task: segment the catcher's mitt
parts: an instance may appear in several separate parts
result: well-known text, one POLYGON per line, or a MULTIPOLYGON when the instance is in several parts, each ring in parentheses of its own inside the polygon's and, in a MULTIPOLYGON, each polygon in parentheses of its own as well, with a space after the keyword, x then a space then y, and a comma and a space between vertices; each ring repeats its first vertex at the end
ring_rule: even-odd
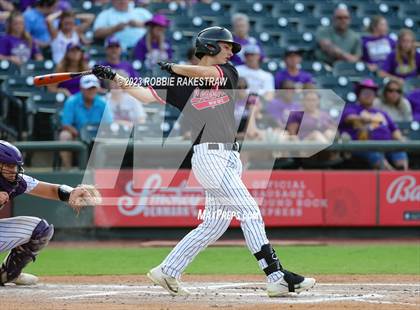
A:
POLYGON ((71 191, 68 203, 73 210, 78 214, 82 208, 89 206, 95 206, 100 204, 102 200, 101 196, 98 190, 93 185, 81 184, 76 187, 71 191))

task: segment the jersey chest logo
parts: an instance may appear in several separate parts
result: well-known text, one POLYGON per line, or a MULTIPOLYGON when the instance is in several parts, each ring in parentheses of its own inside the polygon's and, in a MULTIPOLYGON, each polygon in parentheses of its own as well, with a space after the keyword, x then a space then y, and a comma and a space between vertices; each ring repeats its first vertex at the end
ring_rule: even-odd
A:
POLYGON ((209 108, 214 108, 217 106, 222 105, 229 102, 230 100, 229 96, 223 91, 218 89, 202 89, 196 88, 193 93, 191 97, 191 103, 194 108, 198 110, 201 110, 209 108))

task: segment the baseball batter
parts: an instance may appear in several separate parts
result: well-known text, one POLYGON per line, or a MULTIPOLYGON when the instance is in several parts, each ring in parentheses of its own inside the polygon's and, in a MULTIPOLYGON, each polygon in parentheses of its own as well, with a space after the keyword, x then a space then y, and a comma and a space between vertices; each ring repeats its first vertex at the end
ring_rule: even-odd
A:
POLYGON ((173 295, 185 295, 189 293, 179 281, 181 275, 198 253, 217 240, 230 225, 231 218, 217 215, 234 213, 240 221, 247 245, 267 277, 267 292, 270 297, 282 296, 292 292, 298 292, 311 288, 315 283, 315 279, 302 277, 283 268, 273 248, 267 238, 262 218, 257 204, 241 180, 242 164, 239 155, 239 145, 235 142, 236 128, 234 114, 234 91, 237 87, 238 74, 235 68, 229 62, 230 57, 239 52, 242 46, 234 40, 230 31, 221 27, 210 27, 199 32, 196 39, 196 55, 200 60, 199 65, 181 65, 170 63, 160 63, 161 68, 169 72, 174 80, 178 81, 182 78, 211 79, 224 82, 215 85, 184 83, 180 86, 166 86, 166 97, 162 97, 157 89, 152 86, 144 87, 132 87, 127 79, 117 74, 109 67, 95 66, 92 71, 98 78, 114 80, 121 87, 126 89, 130 94, 144 103, 157 102, 170 104, 182 111, 184 118, 190 122, 193 144, 192 171, 205 190, 206 196, 205 212, 206 216, 201 224, 182 239, 160 265, 150 270, 147 275, 155 283, 160 285, 173 295))
MULTIPOLYGON (((47 246, 54 233, 54 228, 44 219, 28 216, 17 216, 19 217, 6 218, 0 219, 0 253, 11 250, 0 267, 0 285, 7 283, 14 283, 20 285, 32 285, 38 283, 38 278, 36 276, 22 272, 26 265, 33 261, 42 249, 47 246)), ((24 174, 22 154, 15 146, 6 141, 0 140, 0 209, 12 199, 19 195, 26 193, 40 197, 54 200, 69 201, 71 207, 77 209, 81 207, 85 204, 94 204, 99 201, 98 193, 94 190, 87 186, 80 186, 73 188, 67 185, 60 185, 43 182, 24 174)))

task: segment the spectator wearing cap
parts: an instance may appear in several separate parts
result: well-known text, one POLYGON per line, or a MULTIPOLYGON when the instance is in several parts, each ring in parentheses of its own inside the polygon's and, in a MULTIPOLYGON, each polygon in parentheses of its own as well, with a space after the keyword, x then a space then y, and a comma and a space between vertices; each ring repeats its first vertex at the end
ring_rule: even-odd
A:
POLYGON ((91 42, 84 36, 84 32, 90 27, 94 19, 94 15, 87 13, 76 14, 72 11, 59 11, 51 14, 47 17, 47 24, 52 40, 51 44, 52 56, 54 62, 59 63, 64 56, 68 43, 79 44, 87 44, 91 42), (57 29, 54 24, 58 18, 59 20, 57 29), (76 18, 80 20, 80 24, 76 26, 76 18))
MULTIPOLYGON (((76 72, 85 71, 89 69, 88 64, 84 55, 84 52, 81 45, 77 44, 69 43, 66 48, 66 52, 63 58, 57 65, 55 70, 57 73, 64 72, 76 72)), ((75 78, 70 80, 56 84, 48 85, 48 90, 55 93, 60 92, 64 93, 67 96, 74 94, 80 91, 80 78, 75 78)))
POLYGON ((6 34, 0 37, 0 60, 7 60, 19 65, 26 63, 29 59, 38 60, 42 60, 43 57, 36 43, 25 29, 23 15, 18 11, 13 11, 9 16, 6 23, 6 34))
POLYGON ((402 84, 404 84, 404 79, 420 75, 420 53, 416 50, 414 33, 408 29, 402 29, 399 34, 396 49, 391 53, 388 56, 383 64, 379 74, 382 77, 388 77, 394 79, 398 81, 402 84))
POLYGON ((137 77, 138 75, 136 71, 130 62, 121 60, 121 56, 122 52, 121 46, 118 40, 115 36, 111 36, 105 40, 106 56, 106 60, 100 64, 109 66, 119 71, 119 73, 126 77, 137 77))
POLYGON ((55 11, 57 0, 37 0, 34 7, 30 7, 26 9, 24 13, 25 27, 41 48, 45 48, 49 46, 51 42, 51 36, 48 30, 47 22, 46 17, 55 11))
POLYGON ((114 34, 119 41, 123 50, 134 47, 139 40, 145 35, 146 31, 144 26, 146 21, 150 20, 153 16, 149 11, 143 8, 137 8, 128 0, 112 0, 112 6, 99 14, 96 19, 93 26, 94 32, 94 37, 97 39, 104 39, 114 34))
POLYGON ((259 46, 255 44, 249 44, 244 47, 245 64, 237 66, 236 68, 240 77, 242 77, 246 79, 250 91, 264 97, 267 99, 271 98, 274 88, 274 77, 270 72, 262 70, 260 66, 261 58, 261 50, 259 46))
MULTIPOLYGON (((262 60, 265 57, 264 52, 260 43, 256 38, 249 35, 250 27, 249 19, 247 15, 242 13, 233 14, 231 21, 233 28, 233 37, 234 41, 239 43, 243 46, 248 45, 258 45, 260 49, 261 56, 262 60)), ((245 63, 245 59, 243 49, 239 52, 231 57, 231 62, 235 65, 240 65, 245 63)))
MULTIPOLYGON (((98 91, 100 87, 99 80, 93 75, 82 76, 80 80, 80 87, 81 91, 71 96, 65 101, 63 109, 61 112, 61 124, 62 128, 59 135, 59 141, 70 141, 78 138, 82 128, 87 125, 98 125, 102 122, 107 123, 111 123, 113 119, 111 111, 104 98, 98 95, 98 91)), ((72 161, 71 153, 67 152, 61 152, 62 166, 67 168, 71 167, 72 161)))
POLYGON ((333 21, 333 25, 327 27, 321 26, 316 33, 316 40, 319 46, 315 51, 315 56, 319 60, 332 66, 335 61, 341 60, 349 62, 356 62, 360 59, 361 53, 361 45, 360 36, 355 32, 349 28, 351 18, 348 9, 345 7, 338 7, 334 12, 333 21))
POLYGON ((402 86, 399 82, 394 80, 389 80, 386 84, 384 88, 380 97, 374 100, 374 107, 378 108, 388 113, 394 122, 407 122, 412 121, 413 117, 410 103, 403 95, 403 91, 402 86))
POLYGON ((285 69, 280 71, 275 74, 275 88, 280 89, 282 84, 286 79, 295 83, 296 88, 304 88, 314 83, 311 73, 299 69, 302 61, 302 50, 301 50, 294 46, 289 46, 285 53, 284 60, 286 67, 285 69))
MULTIPOLYGON (((367 79, 357 84, 356 89, 358 100, 357 104, 347 105, 343 112, 342 119, 340 126, 342 135, 348 135, 354 140, 396 140, 400 141, 404 139, 399 129, 389 115, 384 111, 373 106, 378 87, 373 80, 367 79)), ((398 169, 408 170, 408 158, 406 152, 389 152, 385 154, 378 152, 353 152, 353 155, 366 161, 372 168, 392 170, 393 166, 398 169)))
POLYGON ((166 29, 169 25, 169 21, 164 15, 158 14, 153 16, 154 17, 145 24, 148 28, 146 35, 143 38, 139 40, 134 49, 133 53, 133 57, 143 62, 148 69, 152 69, 158 62, 172 60, 173 52, 170 41, 166 39, 165 33, 166 29))
POLYGON ((370 22, 368 29, 369 33, 361 37, 362 43, 362 59, 368 66, 371 71, 376 71, 381 68, 387 57, 395 49, 396 43, 389 35, 388 32, 388 24, 386 19, 382 16, 374 16, 370 22))

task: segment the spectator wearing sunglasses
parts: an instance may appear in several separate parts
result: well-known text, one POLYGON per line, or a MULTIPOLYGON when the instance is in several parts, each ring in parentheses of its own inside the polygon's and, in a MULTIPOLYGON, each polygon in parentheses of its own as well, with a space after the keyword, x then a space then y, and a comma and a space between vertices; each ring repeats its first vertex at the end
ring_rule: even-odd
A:
POLYGON ((375 107, 384 111, 387 112, 394 122, 412 121, 412 111, 410 103, 402 94, 402 87, 400 83, 394 80, 390 80, 385 86, 382 93, 380 97, 374 100, 374 107, 375 107))
POLYGON ((345 6, 340 6, 334 11, 333 26, 323 27, 323 26, 318 29, 315 36, 317 43, 320 47, 315 50, 315 55, 318 60, 331 65, 336 61, 341 60, 353 63, 359 61, 361 54, 361 42, 359 34, 350 29, 351 16, 348 10, 345 6))

